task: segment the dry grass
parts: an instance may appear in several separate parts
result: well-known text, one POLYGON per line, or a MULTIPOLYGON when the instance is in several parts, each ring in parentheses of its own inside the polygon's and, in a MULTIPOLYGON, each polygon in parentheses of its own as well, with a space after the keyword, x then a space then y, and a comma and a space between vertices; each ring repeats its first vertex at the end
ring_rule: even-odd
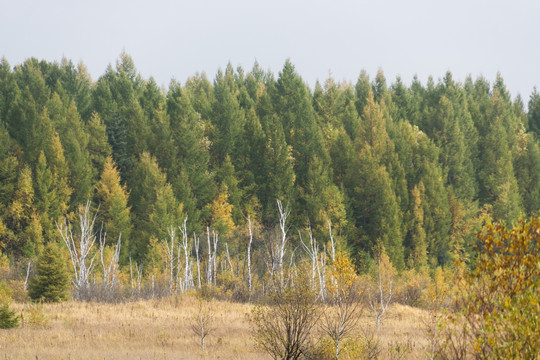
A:
MULTIPOLYGON (((251 311, 252 305, 223 302, 214 302, 214 312, 216 329, 207 339, 207 350, 203 355, 196 337, 191 330, 192 318, 197 306, 193 297, 183 297, 113 305, 109 304, 69 302, 43 305, 42 311, 48 319, 43 325, 30 324, 28 305, 15 305, 16 309, 25 316, 22 327, 11 330, 0 330, 0 354, 3 359, 202 359, 268 359, 267 355, 254 348, 246 315, 251 311)), ((388 344, 408 343, 413 351, 407 358, 414 359, 423 358, 423 350, 428 344, 422 329, 422 318, 426 314, 421 310, 397 305, 390 309, 386 319, 377 335, 381 345, 383 358, 388 358, 388 344)), ((367 316, 362 319, 361 326, 373 325, 375 320, 367 316)))

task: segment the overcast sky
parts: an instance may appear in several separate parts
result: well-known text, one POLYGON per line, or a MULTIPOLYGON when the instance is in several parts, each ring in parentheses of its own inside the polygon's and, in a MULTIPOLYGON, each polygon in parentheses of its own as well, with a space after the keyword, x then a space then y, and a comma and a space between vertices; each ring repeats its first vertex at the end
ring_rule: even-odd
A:
POLYGON ((153 76, 159 84, 167 86, 172 77, 184 83, 187 77, 203 71, 213 80, 218 68, 223 68, 229 63, 250 70, 256 59, 263 68, 272 70, 277 76, 287 58, 291 59, 300 75, 312 87, 317 80, 324 82, 330 72, 335 79, 355 82, 361 70, 365 69, 372 78, 381 67, 390 83, 399 74, 407 84, 416 73, 423 83, 430 74, 437 80, 450 70, 459 82, 470 74, 474 77, 482 75, 492 82, 499 70, 513 96, 519 92, 527 103, 532 87, 540 85, 540 1, 534 0, 344 0, 322 1, 277 0, 269 1, 245 0, 202 0, 198 1, 164 0, 141 1, 137 0, 47 0, 0 0, 0 56, 4 56, 12 66, 20 63, 30 56, 57 62, 63 57, 86 64, 94 80, 103 74, 108 64, 114 64, 123 49, 131 55, 139 72, 146 78, 153 76))

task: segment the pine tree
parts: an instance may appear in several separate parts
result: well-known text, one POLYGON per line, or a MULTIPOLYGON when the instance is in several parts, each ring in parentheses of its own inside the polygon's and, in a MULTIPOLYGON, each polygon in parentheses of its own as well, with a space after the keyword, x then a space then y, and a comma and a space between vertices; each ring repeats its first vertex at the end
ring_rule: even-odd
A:
MULTIPOLYGON (((128 193, 125 185, 121 185, 119 172, 114 163, 112 157, 108 157, 101 177, 96 187, 96 191, 95 198, 100 210, 100 220, 103 222, 107 237, 111 240, 116 242, 121 235, 122 246, 126 249, 130 248, 129 243, 132 230, 130 208, 128 205, 128 193)), ((129 254, 125 251, 121 253, 121 263, 125 264, 129 254)))
POLYGON ((402 220, 395 194, 392 188, 390 177, 384 166, 379 165, 371 153, 371 149, 367 146, 362 149, 354 160, 347 175, 346 185, 356 226, 359 230, 361 235, 359 240, 358 249, 369 252, 375 247, 377 241, 381 241, 387 250, 389 257, 399 270, 404 268, 404 260, 402 226, 402 220))
POLYGON ((133 171, 130 181, 131 193, 129 199, 129 204, 132 210, 132 220, 134 227, 137 231, 133 232, 128 251, 134 258, 139 261, 143 259, 147 251, 148 241, 153 237, 161 240, 168 237, 168 229, 172 226, 176 226, 183 217, 182 211, 183 207, 178 202, 174 195, 171 185, 167 181, 166 177, 159 167, 156 159, 145 152, 143 152, 133 171))
POLYGON ((12 230, 15 235, 13 242, 5 245, 9 252, 18 256, 30 256, 34 255, 38 247, 43 241, 42 234, 35 230, 37 225, 35 222, 37 215, 35 214, 34 201, 35 196, 33 187, 32 174, 29 167, 25 166, 20 172, 18 178, 17 185, 12 202, 9 206, 7 213, 7 227, 12 230))
POLYGON ((535 87, 532 94, 530 95, 530 99, 528 105, 528 129, 535 134, 537 139, 540 139, 540 96, 537 91, 536 87, 535 87))
POLYGON ((18 161, 11 151, 12 144, 11 143, 11 139, 7 130, 0 121, 0 216, 4 214, 7 205, 13 197, 17 176, 18 161))
POLYGON ((38 259, 36 272, 36 276, 31 281, 29 285, 29 295, 31 299, 35 301, 56 302, 69 299, 69 287, 70 285, 69 278, 62 255, 58 247, 53 241, 46 245, 38 259))
POLYGON ((111 146, 108 142, 107 132, 106 127, 97 113, 93 112, 90 119, 86 125, 86 131, 88 134, 88 143, 87 147, 94 174, 93 175, 95 182, 103 171, 108 157, 113 155, 111 146))
POLYGON ((184 206, 185 212, 189 215, 188 222, 191 228, 195 229, 199 226, 200 218, 204 216, 205 206, 210 203, 216 192, 216 187, 213 181, 213 174, 210 170, 210 142, 206 133, 207 124, 203 121, 200 114, 196 112, 191 101, 191 96, 187 90, 183 90, 178 83, 172 82, 167 95, 167 111, 170 121, 171 136, 176 152, 174 156, 176 163, 169 171, 169 177, 176 197, 184 206))
POLYGON ((509 222, 516 220, 522 212, 522 201, 518 190, 518 186, 514 171, 508 133, 504 125, 504 119, 506 115, 502 96, 495 92, 488 115, 489 119, 489 123, 486 134, 481 143, 482 163, 482 167, 479 174, 481 189, 480 195, 482 201, 493 205, 493 214, 496 220, 505 220, 509 222))
POLYGON ((228 154, 230 156, 236 168, 239 165, 237 161, 241 147, 240 144, 245 118, 244 112, 240 107, 236 96, 237 90, 233 83, 232 76, 233 78, 232 69, 229 67, 224 75, 220 70, 214 83, 215 102, 213 104, 213 114, 212 118, 214 127, 212 139, 213 149, 212 153, 217 157, 214 160, 214 166, 220 167, 228 154))
POLYGON ((540 145, 530 133, 525 133, 522 128, 517 137, 518 145, 517 155, 514 163, 514 167, 520 193, 526 213, 530 215, 537 214, 540 210, 540 145))
POLYGON ((9 329, 18 327, 19 323, 19 318, 15 313, 15 311, 14 311, 9 308, 9 304, 4 302, 0 304, 0 329, 9 329))
POLYGON ((413 213, 412 211, 413 223, 413 228, 411 232, 411 242, 409 258, 410 268, 420 268, 427 264, 427 254, 426 233, 424 229, 424 214, 422 204, 422 197, 424 197, 424 184, 421 182, 414 187, 411 193, 412 197, 413 213))

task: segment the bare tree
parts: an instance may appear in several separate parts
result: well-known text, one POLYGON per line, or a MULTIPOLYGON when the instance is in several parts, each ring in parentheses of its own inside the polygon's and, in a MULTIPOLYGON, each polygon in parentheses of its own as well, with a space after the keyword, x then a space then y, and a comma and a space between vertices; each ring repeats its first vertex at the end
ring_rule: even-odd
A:
POLYGON ((333 342, 335 347, 335 360, 339 359, 343 340, 353 332, 356 328, 362 311, 361 292, 358 285, 357 276, 352 264, 346 255, 342 253, 338 253, 332 265, 330 272, 331 281, 329 285, 329 302, 323 316, 321 326, 322 330, 328 335, 333 342))
POLYGON ((212 268, 213 268, 213 276, 214 285, 218 284, 217 283, 217 267, 216 263, 217 259, 217 248, 219 237, 218 233, 214 231, 213 232, 213 248, 214 246, 212 258, 213 264, 212 268))
POLYGON ((234 271, 233 266, 232 264, 230 255, 228 246, 228 242, 226 240, 225 245, 226 249, 226 253, 227 261, 229 265, 232 277, 234 278, 234 271))
POLYGON ((212 267, 212 249, 211 244, 209 227, 207 227, 207 234, 208 250, 208 254, 207 273, 207 284, 212 284, 213 282, 212 276, 213 272, 212 267))
POLYGON ((281 281, 283 281, 283 259, 285 254, 287 239, 287 235, 289 228, 287 224, 287 220, 290 214, 290 210, 288 205, 284 208, 281 200, 277 199, 277 203, 279 214, 279 225, 281 232, 281 242, 279 243, 277 251, 278 255, 278 260, 277 267, 280 274, 281 281))
POLYGON ((211 240, 210 231, 208 227, 207 228, 208 252, 207 276, 207 283, 216 285, 217 278, 217 247, 219 239, 219 234, 212 229, 212 242, 211 240), (213 249, 211 248, 213 244, 213 249))
POLYGON ((196 256, 197 272, 198 278, 198 288, 201 288, 201 282, 200 263, 199 251, 200 245, 200 241, 199 237, 196 236, 195 231, 193 235, 194 241, 195 250, 196 256))
POLYGON ((135 266, 136 278, 134 278, 133 273, 132 260, 130 255, 129 259, 130 265, 130 278, 131 282, 132 294, 133 295, 137 294, 140 295, 141 289, 142 273, 143 267, 136 262, 135 261, 135 266))
POLYGON ((265 351, 275 359, 298 359, 309 354, 310 350, 311 333, 321 314, 321 309, 316 300, 316 296, 306 279, 296 278, 285 286, 280 288, 274 287, 270 296, 270 301, 268 305, 259 304, 253 309, 250 319, 252 325, 253 335, 257 346, 265 351))
POLYGON ((205 350, 205 341, 208 335, 214 331, 214 314, 212 309, 213 305, 204 299, 198 298, 197 300, 196 309, 192 316, 192 322, 191 329, 195 335, 200 340, 201 348, 204 353, 205 350))
POLYGON ((27 265, 25 281, 24 282, 24 290, 27 290, 28 283, 31 267, 31 262, 29 261, 27 265))
POLYGON ((186 216, 182 226, 178 226, 182 234, 182 245, 184 252, 185 258, 184 275, 182 285, 182 290, 185 291, 190 289, 194 287, 193 280, 193 276, 191 270, 189 258, 189 254, 191 250, 189 243, 189 239, 187 229, 187 221, 188 217, 186 216))
POLYGON ((248 277, 248 289, 249 295, 251 298, 252 290, 252 283, 251 262, 251 249, 253 238, 252 226, 251 221, 250 215, 248 215, 247 220, 248 220, 249 240, 248 246, 247 249, 247 257, 248 277))
POLYGON ((392 299, 394 279, 396 272, 392 265, 388 256, 385 252, 384 248, 381 244, 377 250, 377 277, 375 285, 370 293, 370 306, 376 317, 377 330, 379 330, 382 317, 384 316, 388 309, 392 299))
POLYGON ((114 252, 108 265, 105 264, 104 256, 106 244, 106 232, 102 237, 100 232, 99 240, 100 244, 100 257, 103 270, 103 288, 105 292, 110 294, 113 292, 116 281, 116 275, 119 268, 119 261, 121 246, 121 233, 115 246, 114 252))
POLYGON ((163 245, 167 257, 168 265, 170 271, 169 286, 169 294, 172 294, 173 290, 174 276, 174 247, 176 235, 175 228, 171 225, 168 231, 170 241, 170 245, 167 239, 163 245))
POLYGON ((336 257, 335 244, 334 238, 332 232, 332 228, 331 221, 329 220, 326 222, 328 223, 329 235, 331 243, 331 254, 332 262, 334 262, 336 257))
POLYGON ((76 289, 76 298, 80 298, 84 292, 88 291, 89 285, 89 279, 94 267, 94 261, 97 253, 91 254, 96 241, 96 235, 94 231, 94 226, 97 214, 91 214, 91 203, 88 199, 85 208, 79 207, 79 227, 80 233, 76 235, 73 234, 72 226, 67 219, 60 225, 56 224, 62 238, 69 250, 75 278, 73 281, 76 289))

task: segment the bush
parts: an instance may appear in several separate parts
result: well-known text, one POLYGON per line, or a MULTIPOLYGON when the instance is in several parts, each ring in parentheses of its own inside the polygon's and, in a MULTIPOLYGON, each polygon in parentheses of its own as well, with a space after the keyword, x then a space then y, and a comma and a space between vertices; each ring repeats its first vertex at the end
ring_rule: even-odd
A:
POLYGON ((311 333, 321 315, 321 308, 316 302, 316 296, 309 284, 309 280, 296 277, 287 284, 276 286, 270 296, 268 305, 257 305, 253 310, 250 318, 253 328, 253 337, 257 346, 265 351, 275 359, 298 359, 303 356, 307 358, 312 351, 311 344, 311 333))
POLYGON ((19 318, 15 313, 14 311, 10 310, 9 305, 7 302, 3 302, 0 306, 0 329, 8 329, 18 327, 19 323, 19 318))
POLYGON ((440 358, 465 359, 469 358, 490 359, 537 359, 540 355, 540 292, 540 218, 533 218, 529 222, 521 221, 514 229, 508 229, 502 224, 488 224, 478 236, 480 243, 480 253, 474 267, 461 279, 465 284, 456 298, 456 311, 448 314, 443 329, 445 337, 438 354, 440 358))
POLYGON ((33 304, 27 309, 25 317, 26 321, 25 323, 34 328, 46 328, 49 324, 50 320, 43 310, 42 304, 33 304))

